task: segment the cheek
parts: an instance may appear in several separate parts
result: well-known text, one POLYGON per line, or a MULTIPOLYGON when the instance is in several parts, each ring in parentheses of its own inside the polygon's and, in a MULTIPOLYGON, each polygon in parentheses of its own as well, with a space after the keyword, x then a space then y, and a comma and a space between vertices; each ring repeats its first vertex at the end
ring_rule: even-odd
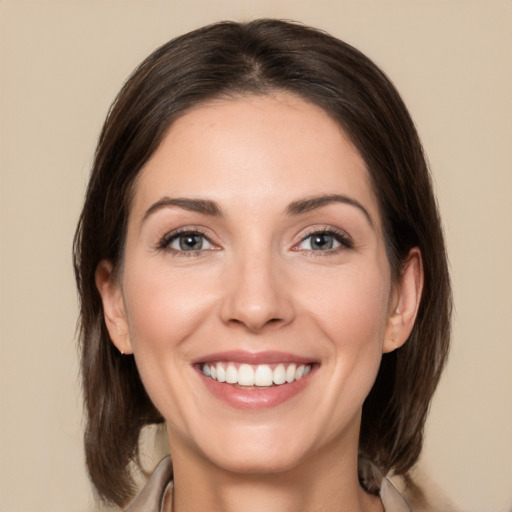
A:
POLYGON ((322 293, 306 293, 305 288, 302 292, 303 297, 308 297, 308 303, 302 306, 308 308, 315 325, 321 329, 323 335, 329 341, 325 345, 325 359, 333 386, 326 388, 326 407, 332 411, 332 428, 342 423, 344 418, 353 416, 362 405, 376 378, 382 356, 383 342, 386 330, 390 282, 378 267, 374 268, 367 266, 360 269, 355 268, 348 271, 342 271, 326 280, 322 293))
POLYGON ((146 350, 151 346, 155 350, 166 350, 179 344, 203 322, 213 302, 212 293, 207 290, 204 283, 210 282, 203 276, 188 276, 185 271, 178 276, 164 268, 158 272, 152 271, 133 273, 133 277, 125 280, 126 301, 127 313, 131 339, 135 352, 146 350))
POLYGON ((379 266, 371 266, 367 265, 343 269, 336 272, 331 272, 322 279, 315 282, 308 282, 306 275, 302 280, 301 290, 297 292, 297 296, 302 298, 302 307, 309 310, 317 324, 323 328, 335 345, 357 350, 367 344, 381 343, 384 336, 387 319, 388 304, 390 292, 390 280, 387 276, 387 272, 381 270, 379 266))
POLYGON ((140 265, 132 265, 138 270, 131 273, 126 272, 124 282, 125 305, 131 341, 138 370, 147 392, 155 406, 167 419, 178 423, 181 430, 187 430, 187 425, 182 423, 187 414, 193 392, 190 388, 189 365, 190 338, 208 323, 214 303, 218 302, 209 286, 205 288, 205 283, 212 282, 203 275, 187 276, 187 272, 180 272, 179 276, 165 268, 145 267, 140 265))

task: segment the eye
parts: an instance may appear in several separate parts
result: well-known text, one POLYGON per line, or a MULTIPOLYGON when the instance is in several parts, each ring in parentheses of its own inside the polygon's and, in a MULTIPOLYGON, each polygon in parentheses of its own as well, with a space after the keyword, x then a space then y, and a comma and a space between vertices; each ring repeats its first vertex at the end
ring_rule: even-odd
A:
POLYGON ((197 231, 185 231, 177 233, 171 234, 163 239, 160 244, 160 248, 178 252, 195 252, 205 250, 213 249, 214 246, 205 235, 197 231))
POLYGON ((333 231, 324 230, 313 232, 304 237, 296 247, 300 250, 317 251, 335 251, 341 247, 349 248, 352 247, 351 240, 346 235, 333 231))

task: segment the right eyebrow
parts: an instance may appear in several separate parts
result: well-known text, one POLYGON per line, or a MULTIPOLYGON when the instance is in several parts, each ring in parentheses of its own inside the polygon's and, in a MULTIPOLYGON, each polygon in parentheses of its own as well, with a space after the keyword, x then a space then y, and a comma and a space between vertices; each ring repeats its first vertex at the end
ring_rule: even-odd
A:
POLYGON ((296 201, 290 204, 287 209, 287 214, 292 215, 299 215, 325 206, 332 203, 338 203, 347 204, 356 208, 363 213, 372 228, 374 228, 375 224, 368 210, 357 200, 345 195, 339 194, 334 194, 330 195, 325 195, 315 196, 296 201))
POLYGON ((223 216, 222 208, 214 201, 201 199, 187 198, 171 198, 166 196, 152 204, 146 211, 143 217, 142 222, 143 222, 150 216, 156 212, 164 208, 169 208, 176 207, 210 216, 219 217, 223 216))

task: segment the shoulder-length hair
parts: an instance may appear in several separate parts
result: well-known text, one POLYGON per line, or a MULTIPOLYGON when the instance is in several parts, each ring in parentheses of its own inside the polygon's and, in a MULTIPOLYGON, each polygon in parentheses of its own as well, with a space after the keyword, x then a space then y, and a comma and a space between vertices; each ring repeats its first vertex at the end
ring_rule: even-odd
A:
POLYGON ((383 470, 405 475, 417 460, 422 447, 423 427, 429 405, 447 355, 450 325, 451 296, 446 254, 439 215, 421 143, 409 114, 394 86, 381 70, 357 49, 319 30, 291 22, 265 19, 246 23, 224 22, 201 28, 166 43, 147 58, 129 78, 112 105, 100 135, 89 185, 74 240, 74 264, 80 300, 80 321, 81 365, 86 416, 85 446, 88 471, 102 499, 124 505, 134 492, 129 463, 138 459, 138 437, 143 426, 164 421, 144 390, 133 357, 121 355, 110 341, 104 321, 101 299, 95 285, 95 270, 102 259, 110 260, 115 270, 121 264, 131 197, 138 173, 160 143, 170 124, 190 109, 208 100, 285 90, 317 105, 337 121, 360 152, 370 173, 383 221, 387 254, 393 277, 397 279, 410 249, 417 246, 421 250, 424 272, 424 285, 417 321, 405 346, 383 357, 377 379, 363 407, 359 452, 383 470))

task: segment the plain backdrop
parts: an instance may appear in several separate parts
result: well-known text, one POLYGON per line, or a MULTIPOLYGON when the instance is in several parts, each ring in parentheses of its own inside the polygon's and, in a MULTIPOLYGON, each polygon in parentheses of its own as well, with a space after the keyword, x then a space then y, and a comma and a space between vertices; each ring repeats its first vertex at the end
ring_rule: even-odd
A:
POLYGON ((489 0, 372 0, 262 0, 90 1, 82 0, 52 1, 0 0, 0 505, 0 512, 86 512, 95 507, 82 459, 82 415, 74 331, 77 309, 71 262, 71 243, 99 130, 111 101, 128 74, 149 52, 172 37, 206 23, 224 19, 244 20, 265 16, 295 19, 324 29, 361 49, 389 74, 404 97, 421 134, 433 172, 448 242, 456 304, 453 345, 449 364, 431 410, 421 467, 464 512, 507 512, 512 506, 512 1, 489 0))

